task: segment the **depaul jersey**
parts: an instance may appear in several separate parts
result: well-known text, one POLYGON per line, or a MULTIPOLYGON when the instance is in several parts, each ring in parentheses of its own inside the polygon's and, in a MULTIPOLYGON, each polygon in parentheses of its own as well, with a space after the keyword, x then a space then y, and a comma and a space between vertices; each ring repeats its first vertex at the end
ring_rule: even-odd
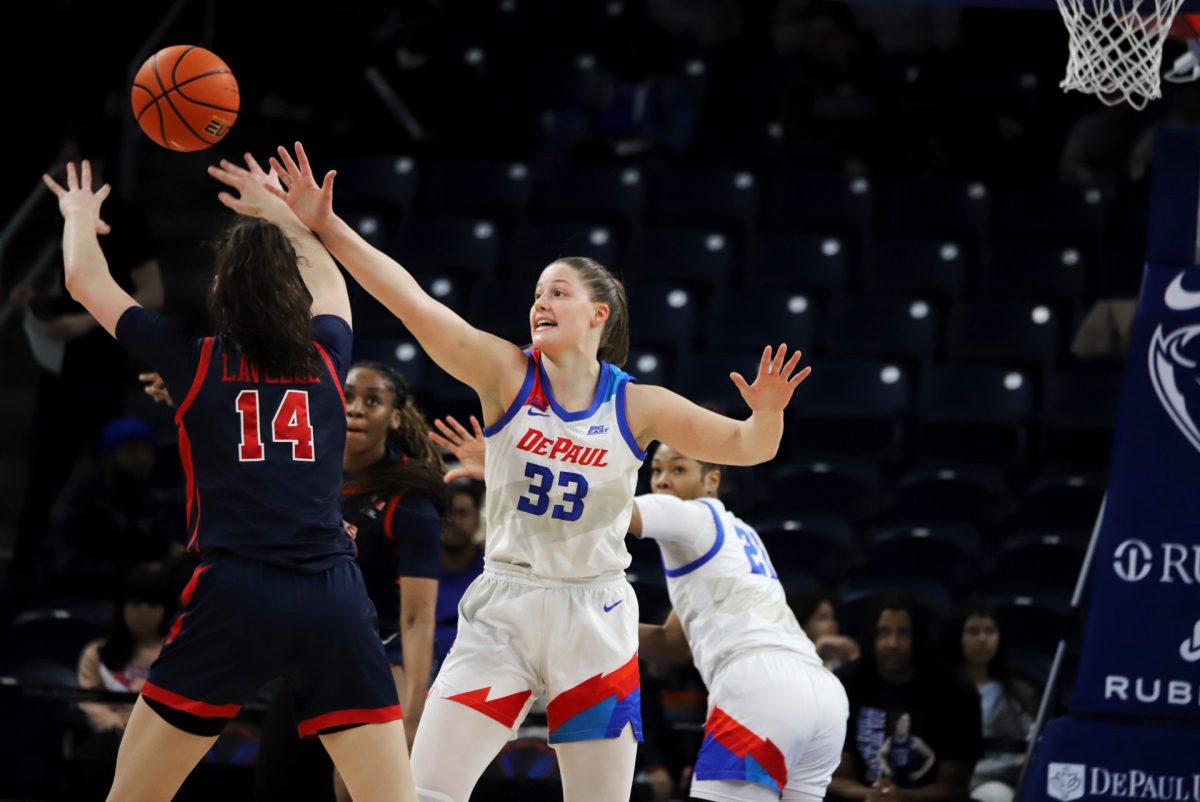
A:
POLYGON ((711 497, 687 502, 666 494, 639 495, 636 500, 642 523, 642 536, 659 540, 670 599, 680 618, 697 668, 710 689, 715 675, 730 658, 748 649, 773 647, 798 653, 817 666, 823 664, 787 603, 784 590, 755 530, 726 509, 721 501, 711 497))
POLYGON ((160 373, 175 403, 175 422, 186 485, 187 549, 212 555, 227 553, 304 572, 317 572, 353 558, 355 548, 343 524, 339 498, 346 430, 343 384, 350 361, 352 336, 348 323, 339 317, 324 314, 313 319, 316 368, 310 376, 277 376, 260 369, 220 338, 191 336, 179 323, 135 305, 124 313, 117 324, 117 339, 135 355, 160 373))
POLYGON ((631 562, 624 541, 631 515, 638 469, 646 457, 629 429, 625 409, 626 386, 633 378, 612 364, 602 363, 593 403, 585 410, 570 413, 557 404, 537 350, 531 351, 524 383, 504 416, 484 430, 488 443, 485 476, 488 489, 485 557, 490 561, 525 567, 537 575, 552 578, 576 578, 596 576, 624 570, 631 562))

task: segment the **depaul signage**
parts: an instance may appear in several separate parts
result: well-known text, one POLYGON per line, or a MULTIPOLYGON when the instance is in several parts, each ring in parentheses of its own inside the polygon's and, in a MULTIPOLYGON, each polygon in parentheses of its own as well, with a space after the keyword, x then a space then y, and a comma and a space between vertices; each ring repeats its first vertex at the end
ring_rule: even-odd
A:
MULTIPOLYGON (((1200 720, 1200 268, 1147 267, 1130 341, 1119 418, 1116 427, 1105 508, 1096 545, 1083 639, 1071 711, 1200 720)), ((1068 760, 1059 775, 1063 784, 1108 790, 1104 793, 1119 798, 1117 782, 1130 782, 1102 772, 1081 776, 1068 760)), ((1200 749, 1191 753, 1190 765, 1200 772, 1200 749)), ((1063 802, 1080 797, 1048 795, 1063 802)), ((1189 791, 1188 801, 1200 802, 1200 796, 1189 791)))
POLYGON ((1026 775, 1021 802, 1063 802, 1113 800, 1156 800, 1160 802, 1200 802, 1200 731, 1193 727, 1150 726, 1142 724, 1116 724, 1065 718, 1050 723, 1026 775))

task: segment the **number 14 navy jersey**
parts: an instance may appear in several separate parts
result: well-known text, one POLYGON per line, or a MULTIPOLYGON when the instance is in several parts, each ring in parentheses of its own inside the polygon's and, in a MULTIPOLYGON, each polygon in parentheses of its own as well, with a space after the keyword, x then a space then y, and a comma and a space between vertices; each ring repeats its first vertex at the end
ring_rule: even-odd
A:
POLYGON ((172 396, 187 495, 187 549, 208 554, 226 553, 306 572, 317 572, 353 557, 354 546, 344 527, 340 509, 340 491, 346 430, 343 385, 351 357, 352 335, 346 320, 326 314, 313 319, 314 345, 317 351, 316 368, 309 376, 274 376, 251 363, 221 338, 192 336, 177 322, 140 307, 130 307, 117 322, 117 337, 132 353, 159 372, 172 396))

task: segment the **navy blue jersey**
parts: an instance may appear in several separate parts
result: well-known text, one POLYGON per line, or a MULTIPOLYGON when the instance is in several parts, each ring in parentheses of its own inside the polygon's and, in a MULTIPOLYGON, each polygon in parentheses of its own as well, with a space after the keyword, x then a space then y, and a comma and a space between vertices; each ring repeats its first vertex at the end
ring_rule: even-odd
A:
POLYGON ((354 546, 343 524, 339 499, 346 430, 343 384, 350 362, 352 335, 348 323, 337 316, 324 315, 313 318, 314 344, 318 351, 317 367, 312 376, 284 377, 265 372, 219 338, 194 336, 177 322, 139 307, 130 307, 117 322, 117 338, 135 356, 159 371, 176 404, 175 420, 187 490, 187 546, 190 551, 231 554, 299 571, 317 572, 353 558, 354 546))
POLYGON ((357 559, 370 597, 378 610, 380 635, 385 640, 399 632, 400 599, 399 584, 402 577, 413 577, 437 579, 440 571, 440 541, 442 522, 432 501, 422 494, 402 491, 388 498, 354 493, 352 488, 343 489, 342 509, 345 520, 353 529, 358 550, 357 559))

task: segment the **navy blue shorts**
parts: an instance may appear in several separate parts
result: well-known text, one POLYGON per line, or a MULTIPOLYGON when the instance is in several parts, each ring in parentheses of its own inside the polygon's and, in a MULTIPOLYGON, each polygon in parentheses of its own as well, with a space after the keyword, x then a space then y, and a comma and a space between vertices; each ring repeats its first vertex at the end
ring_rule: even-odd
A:
POLYGON ((212 730, 187 726, 188 719, 199 719, 211 729, 235 717, 244 701, 251 699, 264 683, 281 675, 292 692, 301 737, 363 724, 400 720, 401 711, 387 658, 378 635, 375 609, 368 596, 357 564, 349 560, 320 573, 305 574, 238 557, 224 556, 198 566, 180 599, 180 609, 172 623, 160 656, 153 665, 141 695, 172 724, 203 735, 212 730))

